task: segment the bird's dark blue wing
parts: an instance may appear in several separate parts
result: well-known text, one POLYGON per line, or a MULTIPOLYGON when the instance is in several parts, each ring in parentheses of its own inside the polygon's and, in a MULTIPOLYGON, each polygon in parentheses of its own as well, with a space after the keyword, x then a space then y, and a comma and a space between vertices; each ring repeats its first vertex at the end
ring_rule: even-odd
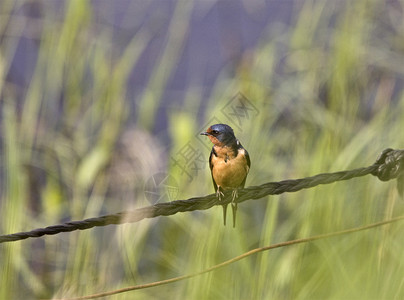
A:
MULTIPOLYGON (((245 157, 247 162, 248 168, 250 168, 251 162, 249 154, 247 150, 240 145, 244 150, 245 152, 245 157)), ((247 176, 247 173, 246 176, 240 186, 242 188, 244 188, 247 176)))
POLYGON ((248 167, 250 168, 251 163, 249 154, 246 149, 244 149, 245 151, 245 155, 247 162, 248 167))
POLYGON ((213 170, 212 158, 213 154, 214 156, 215 154, 213 147, 209 157, 209 164, 211 172, 212 180, 214 187, 215 193, 217 190, 217 185, 213 177, 212 168, 213 170))

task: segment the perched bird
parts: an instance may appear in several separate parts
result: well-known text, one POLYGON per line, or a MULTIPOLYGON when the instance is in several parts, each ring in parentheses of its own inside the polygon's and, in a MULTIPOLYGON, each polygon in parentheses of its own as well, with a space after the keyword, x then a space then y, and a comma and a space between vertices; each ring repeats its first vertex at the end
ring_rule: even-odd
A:
MULTIPOLYGON (((225 124, 216 124, 209 127, 206 132, 201 133, 201 135, 207 135, 213 144, 209 159, 209 163, 213 182, 217 197, 221 200, 221 196, 224 196, 223 190, 232 190, 232 197, 233 227, 235 227, 237 206, 235 200, 238 196, 237 190, 244 187, 250 166, 250 158, 248 152, 243 147, 239 141, 235 136, 232 128, 225 124)), ((226 223, 227 203, 223 207, 224 226, 226 223)))

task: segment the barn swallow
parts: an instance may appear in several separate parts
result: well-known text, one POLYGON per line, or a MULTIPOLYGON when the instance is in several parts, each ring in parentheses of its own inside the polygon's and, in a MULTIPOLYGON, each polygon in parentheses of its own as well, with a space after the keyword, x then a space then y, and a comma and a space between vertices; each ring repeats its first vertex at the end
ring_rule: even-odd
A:
MULTIPOLYGON (((225 124, 216 124, 209 127, 206 132, 201 133, 201 135, 207 135, 213 144, 209 159, 209 164, 211 171, 212 178, 217 197, 221 200, 221 196, 224 196, 223 190, 232 190, 232 197, 233 227, 235 227, 237 206, 235 200, 238 196, 237 190, 244 187, 250 166, 250 158, 247 151, 235 136, 232 128, 225 124)), ((227 204, 223 204, 223 211, 224 225, 226 225, 227 204)))

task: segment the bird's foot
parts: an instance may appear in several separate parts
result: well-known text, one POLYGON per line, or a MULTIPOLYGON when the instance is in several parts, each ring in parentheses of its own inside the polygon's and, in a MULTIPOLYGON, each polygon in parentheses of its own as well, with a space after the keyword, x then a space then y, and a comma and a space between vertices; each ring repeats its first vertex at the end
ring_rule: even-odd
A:
POLYGON ((235 199, 238 198, 238 189, 234 189, 232 192, 232 202, 231 202, 233 206, 236 204, 235 199))
POLYGON ((220 190, 219 186, 216 193, 216 197, 217 196, 219 201, 221 201, 221 197, 224 197, 224 193, 220 191, 220 190))

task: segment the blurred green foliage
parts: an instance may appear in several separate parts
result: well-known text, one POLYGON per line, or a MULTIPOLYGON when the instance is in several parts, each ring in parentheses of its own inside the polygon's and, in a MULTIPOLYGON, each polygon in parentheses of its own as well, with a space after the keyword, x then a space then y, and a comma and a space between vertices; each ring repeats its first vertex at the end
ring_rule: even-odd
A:
MULTIPOLYGON (((332 1, 298 1, 291 25, 273 24, 261 38, 258 46, 245 52, 230 77, 225 67, 207 100, 201 96, 204 87, 189 85, 182 107, 173 107, 168 113, 168 129, 171 141, 168 147, 163 138, 152 134, 158 111, 164 105, 163 92, 181 54, 195 3, 178 1, 168 31, 167 43, 136 106, 133 119, 130 100, 126 96, 129 75, 151 38, 150 31, 140 29, 121 54, 114 53, 113 32, 107 25, 97 31, 91 1, 73 0, 64 2, 63 17, 55 17, 52 2, 47 2, 40 19, 33 20, 14 15, 12 11, 30 1, 2 1, 0 24, 1 164, 0 234, 6 234, 151 204, 144 194, 144 184, 156 172, 168 172, 175 180, 179 200, 213 192, 207 161, 209 151, 196 138, 201 125, 195 116, 204 107, 205 122, 213 118, 231 124, 234 120, 224 114, 222 108, 240 91, 256 109, 255 117, 243 121, 242 130, 235 130, 237 136, 250 153, 252 165, 246 186, 371 165, 381 151, 388 147, 402 149, 404 124, 403 63, 404 20, 402 16, 403 1, 346 1, 342 5, 332 1), (6 78, 18 44, 27 25, 38 31, 39 54, 22 102, 17 101, 20 90, 6 78), (200 150, 206 161, 206 167, 189 175, 171 161, 187 145, 200 150)), ((371 176, 240 204, 237 228, 223 227, 220 208, 141 221, 140 223, 106 227, 0 245, 0 299, 58 298, 89 294, 196 272, 259 246, 344 229, 404 214, 404 203, 399 199, 394 182, 383 183, 371 176)), ((385 227, 262 253, 211 273, 166 286, 120 294, 115 298, 237 299, 402 299, 404 295, 404 233, 400 223, 385 227)))

